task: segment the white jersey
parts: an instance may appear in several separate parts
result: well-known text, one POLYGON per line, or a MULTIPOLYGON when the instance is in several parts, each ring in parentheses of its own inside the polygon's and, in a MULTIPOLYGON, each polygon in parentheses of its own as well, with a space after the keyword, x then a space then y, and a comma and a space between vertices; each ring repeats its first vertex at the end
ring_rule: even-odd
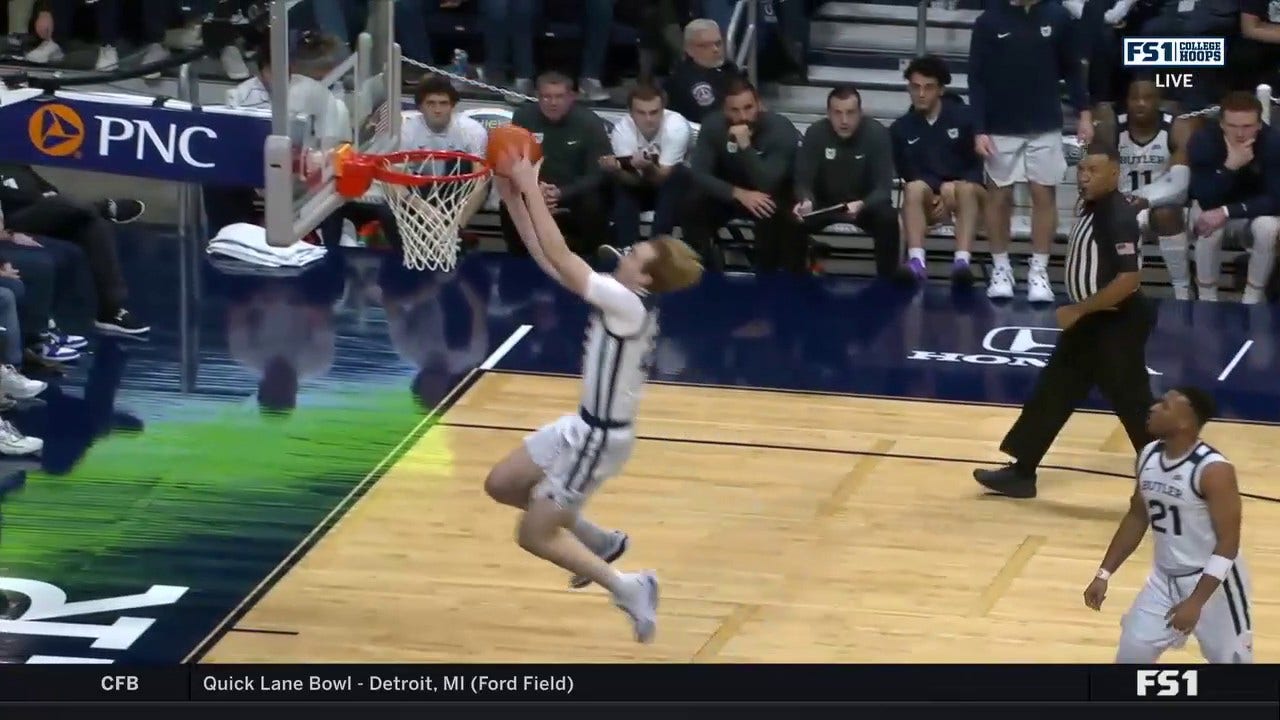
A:
POLYGON ((587 325, 582 373, 581 413, 588 424, 627 426, 634 420, 643 386, 647 379, 652 365, 658 330, 657 310, 649 306, 648 300, 629 290, 610 275, 594 273, 588 284, 586 299, 594 308, 587 325))
POLYGON ((402 124, 400 143, 400 150, 435 150, 464 152, 482 157, 486 154, 487 131, 477 120, 456 113, 451 119, 448 126, 442 132, 436 132, 428 126, 424 117, 420 115, 406 117, 402 124))
POLYGON ((653 157, 660 166, 669 167, 683 164, 689 151, 692 137, 692 130, 687 120, 680 114, 671 110, 664 110, 663 119, 655 136, 651 138, 644 137, 629 114, 624 116, 614 125, 610 138, 613 154, 617 157, 630 157, 642 152, 653 157))
POLYGON ((1169 114, 1163 114, 1156 134, 1144 143, 1137 142, 1130 134, 1127 114, 1120 114, 1117 118, 1118 137, 1117 144, 1121 170, 1120 189, 1122 193, 1132 193, 1161 178, 1169 169, 1172 156, 1170 131, 1173 123, 1173 117, 1169 114))
POLYGON ((1139 454, 1136 467, 1138 487, 1147 508, 1155 550, 1154 565, 1167 575, 1175 576, 1201 572, 1218 543, 1208 507, 1200 491, 1200 479, 1204 470, 1212 464, 1230 462, 1207 443, 1199 442, 1186 454, 1178 458, 1165 457, 1163 441, 1156 441, 1147 445, 1139 454))

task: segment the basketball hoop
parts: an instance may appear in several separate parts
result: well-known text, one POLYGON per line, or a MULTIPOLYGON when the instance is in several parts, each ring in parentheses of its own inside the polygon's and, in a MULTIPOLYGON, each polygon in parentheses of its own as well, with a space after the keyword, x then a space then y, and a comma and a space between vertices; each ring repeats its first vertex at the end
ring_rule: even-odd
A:
POLYGON ((459 232, 485 199, 491 169, 483 158, 465 152, 437 150, 404 151, 386 154, 359 154, 347 145, 337 151, 334 158, 335 185, 339 193, 349 199, 357 199, 367 194, 375 181, 393 212, 403 244, 404 265, 419 270, 452 270, 456 262, 459 243, 459 232))

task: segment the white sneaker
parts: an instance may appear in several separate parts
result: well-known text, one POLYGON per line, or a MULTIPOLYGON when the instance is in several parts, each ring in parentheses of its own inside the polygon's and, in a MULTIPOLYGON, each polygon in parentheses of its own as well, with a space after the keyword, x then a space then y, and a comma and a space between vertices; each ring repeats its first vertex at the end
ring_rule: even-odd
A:
POLYGON ((0 454, 14 456, 30 455, 40 452, 43 447, 43 441, 39 438, 25 436, 7 421, 0 419, 0 454))
POLYGON ((114 46, 108 45, 100 47, 95 65, 96 71, 106 71, 114 69, 118 67, 119 61, 118 51, 114 46))
MULTIPOLYGON (((610 541, 605 551, 599 555, 606 562, 612 564, 622 557, 627 551, 629 544, 629 539, 627 533, 620 531, 613 531, 610 535, 610 541)), ((570 580, 570 589, 582 589, 592 584, 592 580, 586 576, 574 574, 570 580)))
POLYGON ((1015 280, 1011 266, 1007 265, 994 265, 988 282, 987 297, 994 299, 1005 299, 1013 297, 1015 280))
POLYGON ((167 31, 164 40, 164 45, 175 50, 185 51, 194 49, 202 45, 202 24, 191 24, 167 31))
POLYGON ((1241 303, 1248 305, 1252 305, 1260 303, 1263 299, 1263 290, 1255 287, 1246 285, 1246 287, 1242 295, 1241 303))
POLYGON ((1189 286, 1173 286, 1174 298, 1178 300, 1190 300, 1191 298, 1190 290, 1189 286))
POLYGON ((251 74, 246 64, 241 50, 237 47, 233 45, 228 45, 221 50, 220 59, 225 75, 232 80, 241 81, 249 78, 251 74))
POLYGON ((1198 289, 1198 300, 1206 302, 1218 302, 1218 288, 1215 286, 1200 286, 1198 289))
POLYGON ((30 51, 25 56, 26 60, 33 63, 42 64, 47 64, 59 61, 64 58, 64 53, 60 46, 55 42, 51 40, 44 40, 37 47, 30 51))
POLYGON ((659 602, 659 586, 657 575, 652 571, 642 571, 644 572, 624 575, 626 582, 632 586, 628 597, 614 596, 614 604, 630 617, 637 642, 646 643, 652 642, 657 630, 657 610, 659 602))
POLYGON ((1028 301, 1034 303, 1050 303, 1054 301, 1054 292, 1052 288, 1045 268, 1032 265, 1029 269, 1027 278, 1028 288, 1028 301))
POLYGON ((22 400, 34 398, 45 390, 49 386, 45 382, 28 378, 21 374, 13 365, 0 365, 0 393, 15 399, 22 400))
MULTIPOLYGON (((147 47, 142 62, 143 65, 147 65, 165 60, 171 57, 171 52, 159 43, 153 43, 147 47)), ((161 77, 161 72, 152 72, 143 77, 147 80, 155 80, 161 77)))
POLYGON ((579 90, 582 97, 591 102, 602 102, 611 98, 610 94, 604 87, 602 83, 599 79, 591 78, 581 78, 579 81, 579 90))

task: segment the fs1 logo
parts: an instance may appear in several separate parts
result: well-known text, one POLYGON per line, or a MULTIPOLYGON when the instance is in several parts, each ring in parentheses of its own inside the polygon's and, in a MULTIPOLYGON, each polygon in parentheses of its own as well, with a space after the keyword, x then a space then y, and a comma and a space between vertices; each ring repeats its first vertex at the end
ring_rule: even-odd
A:
MULTIPOLYGON (((148 120, 130 119, 105 115, 93 115, 97 124, 97 156, 103 159, 118 157, 128 151, 136 161, 159 161, 169 165, 180 163, 190 167, 208 169, 217 164, 197 156, 194 146, 198 140, 216 141, 219 135, 210 128, 194 125, 180 128, 176 123, 166 123, 158 127, 148 120)), ((65 103, 42 104, 28 120, 28 134, 33 146, 42 154, 59 158, 82 158, 87 136, 87 124, 78 111, 65 103)))
POLYGON ((1198 670, 1191 669, 1182 671, 1171 669, 1161 670, 1138 670, 1136 692, 1139 697, 1153 696, 1157 697, 1194 697, 1198 695, 1198 670))
POLYGON ((1170 38, 1164 37, 1136 37, 1123 39, 1123 55, 1125 67, 1158 67, 1167 68, 1182 67, 1221 67, 1225 65, 1225 39, 1220 37, 1170 38))

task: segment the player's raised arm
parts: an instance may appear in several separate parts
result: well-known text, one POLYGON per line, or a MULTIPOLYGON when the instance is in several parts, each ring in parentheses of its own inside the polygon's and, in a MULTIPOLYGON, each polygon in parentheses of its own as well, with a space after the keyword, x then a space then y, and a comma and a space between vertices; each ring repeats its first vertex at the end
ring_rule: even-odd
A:
POLYGON ((1104 599, 1109 579, 1140 545, 1149 524, 1147 510, 1139 488, 1135 485, 1129 509, 1120 522, 1110 543, 1095 577, 1084 592, 1085 604, 1092 609, 1099 610, 1104 599))
POLYGON ((521 239, 538 266, 550 277, 557 282, 563 284, 562 279, 543 251, 526 204, 521 194, 509 179, 495 175, 494 182, 511 219, 521 239))
POLYGON ((537 168, 531 164, 527 158, 523 157, 513 163, 510 170, 513 182, 524 198, 538 243, 550 264, 555 270, 562 286, 586 299, 589 281, 594 272, 584 260, 571 252, 546 203, 539 185, 537 168))

